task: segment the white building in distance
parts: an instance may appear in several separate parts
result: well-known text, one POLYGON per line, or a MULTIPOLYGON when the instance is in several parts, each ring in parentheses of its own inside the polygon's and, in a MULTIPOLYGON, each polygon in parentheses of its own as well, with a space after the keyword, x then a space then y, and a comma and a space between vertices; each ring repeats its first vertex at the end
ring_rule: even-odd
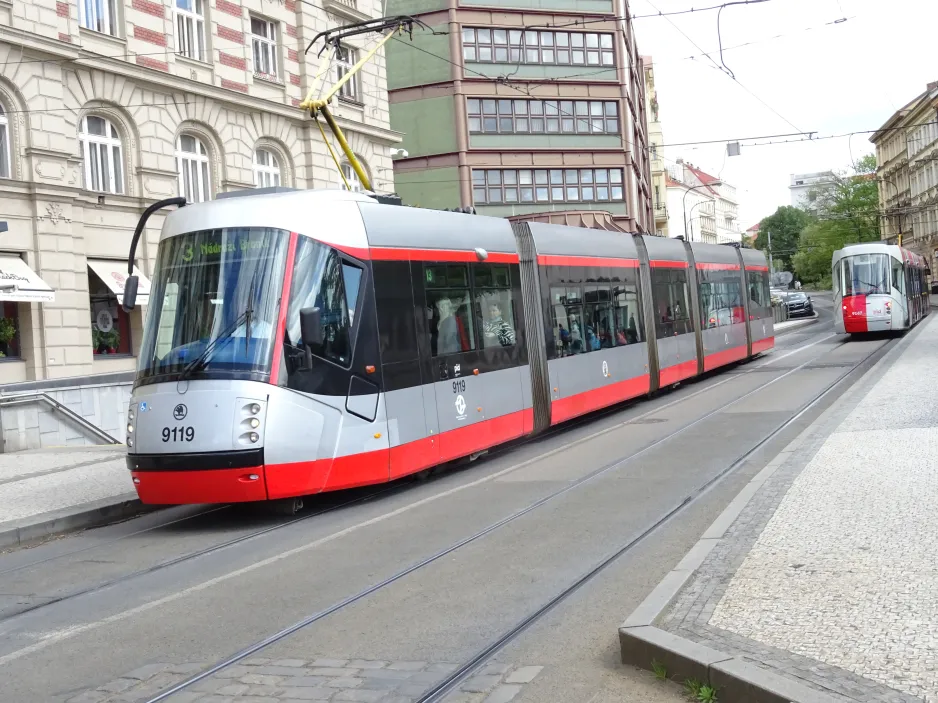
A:
POLYGON ((739 225, 736 187, 678 158, 677 164, 668 168, 667 188, 668 194, 668 235, 672 237, 682 237, 688 240, 718 244, 742 242, 742 233, 739 225))
POLYGON ((812 212, 815 208, 813 204, 814 200, 813 194, 835 182, 835 175, 830 171, 800 174, 791 174, 789 187, 792 206, 812 212))

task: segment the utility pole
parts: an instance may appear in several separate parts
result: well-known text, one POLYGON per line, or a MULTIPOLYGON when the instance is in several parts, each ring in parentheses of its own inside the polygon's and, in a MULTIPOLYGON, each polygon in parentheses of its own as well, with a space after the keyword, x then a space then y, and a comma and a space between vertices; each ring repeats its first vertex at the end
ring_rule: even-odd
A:
POLYGON ((771 229, 767 230, 768 242, 768 256, 769 262, 770 278, 774 274, 774 270, 772 254, 771 229))

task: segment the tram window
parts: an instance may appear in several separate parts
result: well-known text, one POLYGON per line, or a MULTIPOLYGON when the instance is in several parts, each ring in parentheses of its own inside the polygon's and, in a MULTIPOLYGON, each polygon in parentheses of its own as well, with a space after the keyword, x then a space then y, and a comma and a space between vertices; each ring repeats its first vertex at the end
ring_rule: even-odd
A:
POLYGON ((851 256, 844 258, 844 296, 861 295, 884 294, 889 293, 889 264, 887 260, 889 257, 885 254, 874 253, 851 256))
POLYGON ((555 341, 556 356, 567 356, 573 354, 582 353, 586 351, 584 340, 582 301, 579 287, 551 287, 551 304, 553 319, 553 330, 555 341))
POLYGON ((163 303, 160 309, 160 316, 157 330, 155 354, 156 358, 163 359, 174 347, 174 332, 176 328, 176 319, 179 308, 179 284, 173 280, 166 284, 163 296, 163 303))
POLYGON ((700 297, 701 317, 704 328, 710 328, 726 326, 744 321, 742 313, 742 301, 738 273, 731 272, 732 280, 726 273, 719 271, 713 272, 703 271, 704 282, 700 284, 700 297))
POLYGON ((693 330, 689 315, 690 311, 687 292, 687 275, 685 270, 652 269, 651 274, 653 293, 653 298, 656 316, 656 337, 659 339, 692 332, 693 330))
POLYGON ((765 275, 759 272, 747 272, 749 292, 750 316, 755 319, 769 316, 767 310, 771 306, 764 283, 765 275))
POLYGON ((906 291, 904 270, 902 262, 895 260, 891 260, 892 276, 892 286, 902 294, 906 291))
POLYGON ((425 265, 426 298, 427 304, 426 313, 430 332, 431 352, 434 356, 462 353, 476 349, 476 345, 470 294, 468 265, 463 264, 441 264, 437 265, 425 265))
POLYGON ((357 308, 360 286, 362 275, 362 271, 359 267, 343 262, 342 264, 343 278, 346 296, 348 311, 350 325, 354 325, 355 312, 357 308))
POLYGON ((291 358, 287 363, 288 373, 304 364, 305 349, 301 335, 300 314, 301 309, 316 307, 320 310, 324 344, 317 355, 347 367, 351 361, 351 352, 349 336, 350 320, 346 300, 342 263, 336 251, 309 238, 301 237, 298 243, 285 334, 285 354, 291 358))
POLYGON ((614 306, 617 345, 637 343, 643 341, 641 318, 641 311, 638 294, 638 275, 637 271, 629 271, 623 278, 622 283, 616 283, 612 289, 612 294, 614 306))
POLYGON ((510 267, 506 265, 490 264, 476 264, 472 266, 474 301, 476 306, 477 316, 481 319, 482 343, 483 348, 514 346, 517 339, 512 298, 510 267))
POLYGON ((603 348, 608 348, 616 346, 615 331, 615 317, 610 285, 584 285, 584 295, 586 326, 586 346, 589 351, 593 351, 603 348))
POLYGON ((382 364, 390 364, 412 361, 418 358, 415 312, 411 267, 411 263, 407 261, 372 261, 372 274, 374 282, 382 364))

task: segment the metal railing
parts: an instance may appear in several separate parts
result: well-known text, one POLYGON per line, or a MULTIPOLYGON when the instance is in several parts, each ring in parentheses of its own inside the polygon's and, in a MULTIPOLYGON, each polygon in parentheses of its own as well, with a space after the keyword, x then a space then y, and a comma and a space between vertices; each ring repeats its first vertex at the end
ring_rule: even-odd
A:
POLYGON ((789 310, 786 303, 781 303, 777 304, 773 303, 772 305, 774 316, 774 320, 775 324, 787 321, 789 318, 789 310))
POLYGON ((59 412, 67 418, 107 444, 122 444, 122 442, 101 429, 45 392, 34 392, 0 397, 0 407, 30 404, 36 402, 45 402, 52 408, 53 412, 59 412))

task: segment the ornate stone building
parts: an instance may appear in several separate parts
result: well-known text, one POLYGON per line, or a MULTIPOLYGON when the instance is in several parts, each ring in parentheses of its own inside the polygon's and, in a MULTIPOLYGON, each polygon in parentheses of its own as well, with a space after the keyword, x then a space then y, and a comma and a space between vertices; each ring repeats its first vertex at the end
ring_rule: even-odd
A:
POLYGON ((933 273, 938 271, 938 81, 927 84, 925 91, 895 113, 870 139, 876 148, 879 200, 883 226, 882 238, 889 243, 901 245, 926 258, 933 273))
MULTIPOLYGON (((130 238, 140 212, 153 201, 183 193, 191 202, 213 198, 215 193, 258 186, 339 187, 343 184, 318 129, 297 107, 321 61, 332 61, 331 76, 340 75, 378 36, 353 39, 337 57, 303 49, 321 30, 382 14, 380 0, 129 0, 123 4, 113 0, 0 0, 0 217, 9 230, 0 234, 0 384, 133 370, 146 307, 125 315, 118 304, 130 238)), ((378 190, 393 191, 393 173, 389 150, 401 137, 389 128, 384 56, 380 53, 344 90, 334 112, 378 190)), ((137 267, 145 278, 151 274, 162 218, 154 215, 138 252, 137 267)), ((357 187, 352 170, 343 165, 352 188, 357 187)))

